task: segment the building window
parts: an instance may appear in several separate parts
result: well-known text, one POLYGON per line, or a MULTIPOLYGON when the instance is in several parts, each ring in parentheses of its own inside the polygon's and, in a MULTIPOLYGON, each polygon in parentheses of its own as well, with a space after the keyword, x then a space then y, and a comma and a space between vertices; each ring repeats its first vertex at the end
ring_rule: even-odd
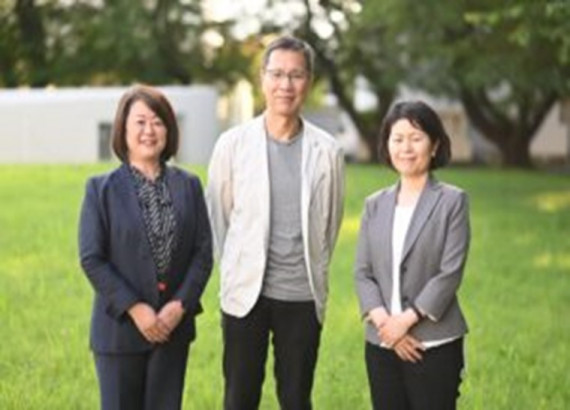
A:
POLYGON ((100 123, 98 131, 98 157, 99 161, 109 161, 112 159, 111 146, 111 135, 112 127, 111 123, 100 123))

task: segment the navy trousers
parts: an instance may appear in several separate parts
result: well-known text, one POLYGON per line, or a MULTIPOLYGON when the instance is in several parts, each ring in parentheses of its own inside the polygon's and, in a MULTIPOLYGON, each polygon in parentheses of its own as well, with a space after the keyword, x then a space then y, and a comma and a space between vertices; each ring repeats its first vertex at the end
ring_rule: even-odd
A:
POLYGON ((102 410, 177 410, 181 409, 184 380, 189 349, 189 343, 169 342, 159 345, 149 352, 130 354, 94 354, 99 384, 102 410))
POLYGON ((461 372, 464 366, 463 351, 463 338, 429 349, 423 353, 423 358, 420 362, 412 363, 401 360, 393 350, 388 350, 367 342, 365 348, 365 355, 373 408, 377 410, 383 409, 390 410, 456 410, 456 402, 459 395, 459 388, 461 381, 461 372))
POLYGON ((270 334, 271 333, 274 353, 274 373, 276 381, 277 395, 282 410, 311 410, 311 394, 320 338, 321 326, 317 319, 314 302, 288 302, 261 297, 251 311, 245 318, 238 318, 224 313, 222 319, 224 345, 223 370, 225 381, 225 389, 224 406, 225 410, 256 410, 259 406, 261 395, 270 334))

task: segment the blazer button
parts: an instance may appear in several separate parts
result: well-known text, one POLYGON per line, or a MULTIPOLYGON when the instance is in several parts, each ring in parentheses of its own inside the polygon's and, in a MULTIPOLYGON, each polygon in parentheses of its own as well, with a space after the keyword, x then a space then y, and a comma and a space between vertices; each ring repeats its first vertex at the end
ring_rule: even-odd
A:
POLYGON ((406 273, 407 269, 407 267, 406 266, 402 266, 401 271, 402 273, 406 273))

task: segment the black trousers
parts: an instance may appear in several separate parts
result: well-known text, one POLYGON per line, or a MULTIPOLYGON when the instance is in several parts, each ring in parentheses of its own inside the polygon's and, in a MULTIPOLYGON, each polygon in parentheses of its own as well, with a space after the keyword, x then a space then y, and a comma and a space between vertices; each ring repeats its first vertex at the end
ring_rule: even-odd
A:
POLYGON ((238 318, 224 313, 222 319, 224 347, 223 362, 225 386, 224 409, 229 410, 256 410, 260 402, 270 334, 271 332, 274 355, 274 373, 276 381, 277 395, 282 410, 300 410, 311 409, 311 394, 320 338, 321 326, 317 319, 314 302, 288 302, 261 297, 251 311, 245 318, 238 318))
POLYGON ((189 349, 189 343, 178 343, 168 342, 158 346, 150 352, 131 354, 94 354, 99 384, 102 410, 177 410, 181 409, 184 380, 189 349))
POLYGON ((461 373, 464 364, 463 353, 463 338, 429 349, 423 353, 423 359, 417 363, 402 361, 393 350, 388 350, 367 342, 365 348, 365 356, 373 406, 375 410, 383 409, 392 410, 456 410, 456 401, 459 395, 459 388, 461 381, 461 373))

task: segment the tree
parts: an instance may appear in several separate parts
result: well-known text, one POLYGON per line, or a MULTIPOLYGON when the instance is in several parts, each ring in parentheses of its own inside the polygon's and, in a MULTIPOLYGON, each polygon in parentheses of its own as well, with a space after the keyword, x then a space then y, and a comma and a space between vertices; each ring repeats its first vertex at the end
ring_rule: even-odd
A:
POLYGON ((227 33, 227 24, 213 23, 205 20, 200 0, 164 0, 144 1, 136 0, 77 1, 72 3, 55 1, 16 0, 0 4, 0 15, 2 23, 0 30, 0 86, 12 87, 22 85, 40 87, 49 84, 61 85, 106 84, 127 84, 138 81, 156 84, 171 83, 188 84, 201 81, 230 83, 236 80, 247 68, 246 60, 240 53, 239 44, 223 41, 227 33), (205 37, 205 33, 216 33, 222 40, 221 44, 210 44, 205 37))
POLYGON ((403 68, 393 56, 397 54, 387 33, 385 23, 379 20, 371 21, 366 19, 366 9, 362 10, 359 2, 351 1, 336 1, 322 0, 315 4, 309 0, 304 0, 306 15, 295 32, 314 48, 321 72, 327 77, 331 90, 336 97, 341 108, 349 115, 367 146, 372 161, 378 161, 378 140, 381 124, 397 92, 398 84, 402 81, 404 74, 403 68), (356 105, 355 94, 358 79, 363 80, 375 97, 376 101, 375 107, 366 111, 358 110, 356 105), (330 35, 319 31, 319 23, 329 27, 330 35))
POLYGON ((447 96, 461 101, 472 124, 500 150, 505 166, 531 167, 529 149, 533 136, 556 101, 569 94, 570 83, 570 3, 562 0, 464 0, 455 2, 402 0, 365 1, 347 0, 285 0, 272 2, 274 9, 303 4, 304 12, 285 24, 275 24, 277 14, 264 9, 262 20, 266 31, 293 32, 306 39, 315 49, 321 73, 329 79, 331 91, 337 96, 339 104, 351 117, 372 153, 376 153, 376 140, 380 123, 397 92, 399 84, 425 90, 436 96, 447 96), (367 112, 359 112, 353 101, 356 78, 363 79, 379 101, 377 106, 367 112))
POLYGON ((3 3, 0 7, 0 73, 0 85, 9 86, 17 86, 23 78, 27 84, 34 86, 43 86, 47 84, 49 76, 47 70, 50 61, 46 36, 46 31, 42 17, 43 10, 52 7, 51 2, 47 1, 40 7, 35 0, 16 0, 10 3, 3 3))
POLYGON ((167 83, 187 84, 204 81, 234 81, 233 72, 242 69, 240 55, 235 53, 234 45, 230 43, 212 45, 204 41, 204 32, 215 31, 222 37, 227 29, 224 25, 210 23, 204 19, 200 0, 183 1, 169 0, 143 1, 136 0, 108 1, 102 6, 79 4, 70 12, 72 22, 70 31, 64 40, 62 64, 59 71, 68 83, 79 83, 88 79, 90 83, 107 84, 140 81, 156 84, 167 83), (229 54, 234 60, 235 65, 232 69, 225 58, 229 54), (224 76, 217 63, 227 69, 228 77, 224 76))
POLYGON ((15 17, 11 13, 11 9, 5 3, 0 3, 0 86, 9 87, 13 87, 18 84, 15 61, 16 61, 15 49, 13 45, 17 44, 16 21, 15 17))
POLYGON ((560 1, 538 1, 524 0, 505 2, 490 0, 474 0, 448 3, 445 8, 435 8, 428 2, 405 1, 394 1, 391 15, 395 24, 393 29, 401 32, 402 45, 408 50, 410 65, 413 69, 408 78, 410 83, 436 94, 442 94, 460 99, 473 125, 501 151, 504 166, 532 167, 529 150, 532 139, 553 105, 570 91, 569 40, 570 3, 560 1))
POLYGON ((316 78, 328 81, 330 91, 335 95, 339 105, 350 117, 368 148, 373 161, 378 160, 378 139, 381 123, 397 92, 397 88, 404 78, 405 71, 393 42, 389 37, 386 21, 367 18, 367 9, 374 7, 374 2, 362 2, 355 0, 285 0, 273 2, 259 13, 262 34, 291 33, 305 40, 313 47, 316 57, 316 78), (377 101, 373 108, 361 109, 356 105, 355 94, 358 81, 367 85, 377 101), (289 11, 290 18, 283 18, 283 10, 289 11))

